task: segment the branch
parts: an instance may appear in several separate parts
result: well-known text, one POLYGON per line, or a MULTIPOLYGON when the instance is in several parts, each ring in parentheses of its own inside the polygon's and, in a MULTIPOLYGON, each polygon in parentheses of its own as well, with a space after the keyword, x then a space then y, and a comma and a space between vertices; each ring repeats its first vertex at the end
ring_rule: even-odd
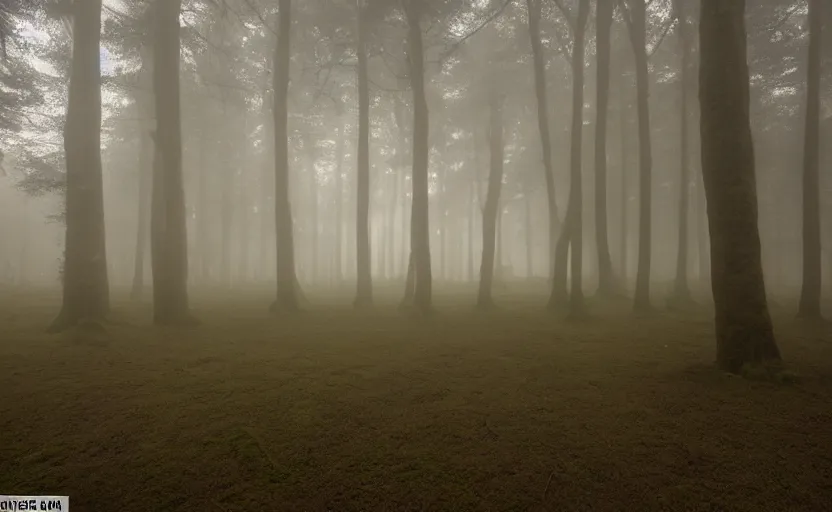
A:
POLYGON ((505 0, 502 6, 484 20, 478 27, 471 31, 456 42, 445 52, 440 60, 441 62, 449 57, 464 43, 471 37, 477 33, 494 20, 501 15, 510 4, 512 0, 505 0))
POLYGON ((655 54, 662 44, 670 30, 675 24, 678 18, 671 18, 666 24, 659 38, 652 48, 647 54, 648 60, 655 54))

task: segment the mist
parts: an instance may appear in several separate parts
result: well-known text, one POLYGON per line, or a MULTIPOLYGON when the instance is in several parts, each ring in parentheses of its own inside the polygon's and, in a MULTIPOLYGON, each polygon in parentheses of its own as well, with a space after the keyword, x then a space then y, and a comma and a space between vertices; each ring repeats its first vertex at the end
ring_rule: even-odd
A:
MULTIPOLYGON (((239 463, 242 476, 194 474, 200 490, 178 502, 160 483, 123 484, 130 497, 155 492, 154 505, 170 511, 207 504, 229 511, 280 496, 278 510, 542 509, 655 509, 662 500, 637 496, 626 489, 648 489, 675 510, 704 503, 727 511, 779 507, 798 499, 787 490, 753 489, 721 497, 708 490, 708 475, 725 462, 724 484, 760 469, 727 462, 749 452, 770 468, 773 447, 797 442, 791 433, 807 422, 829 421, 829 391, 832 296, 832 151, 823 143, 832 137, 832 10, 821 0, 726 2, 718 0, 14 0, 0 5, 0 310, 0 388, 8 390, 0 418, 64 403, 77 428, 98 417, 103 431, 60 442, 54 453, 79 452, 86 469, 53 471, 0 470, 0 488, 16 493, 66 493, 81 510, 135 509, 113 485, 93 496, 90 465, 131 464, 177 482, 185 468, 239 463), (632 466, 630 435, 672 455, 634 460, 662 475, 681 459, 698 461, 688 484, 664 481, 642 472, 612 478, 611 491, 585 491, 589 475, 632 466), (726 437, 752 435, 748 451, 701 439, 693 425, 719 425, 726 437), (85 454, 85 447, 111 442, 115 431, 132 439, 105 455, 85 454), (183 446, 167 434, 140 432, 181 421, 183 446), (611 447, 609 454, 574 429, 581 420, 611 447), (581 469, 573 472, 547 456, 572 450, 581 469), (618 431, 611 426, 636 409, 643 419, 618 431), (462 447, 440 463, 447 435, 462 447), (511 445, 531 466, 512 467, 511 445), (173 463, 153 459, 154 449, 172 451, 173 463), (103 406, 80 405, 101 388, 103 406), (471 431, 482 415, 488 442, 471 431), (228 496, 206 495, 214 483, 230 490, 228 496), (156 410, 167 400, 182 416, 156 410), (375 445, 363 429, 379 432, 375 445), (231 412, 251 418, 236 424, 231 412)), ((819 511, 830 497, 822 484, 830 463, 809 447, 832 441, 808 432, 786 457, 803 461, 800 509, 819 511)), ((0 419, 0 429, 17 434, 0 459, 24 458, 60 427, 47 421, 28 434, 0 419)), ((136 480, 128 468, 115 479, 136 480)))

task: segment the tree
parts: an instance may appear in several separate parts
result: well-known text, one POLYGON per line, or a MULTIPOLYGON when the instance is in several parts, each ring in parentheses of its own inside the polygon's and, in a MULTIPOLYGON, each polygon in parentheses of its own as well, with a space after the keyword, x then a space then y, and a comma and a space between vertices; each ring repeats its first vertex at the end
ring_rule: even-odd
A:
POLYGON ((597 70, 596 91, 597 95, 595 135, 595 204, 596 244, 599 274, 599 283, 598 292, 603 295, 610 295, 615 287, 609 246, 607 208, 607 143, 610 79, 611 29, 614 10, 613 0, 597 0, 596 9, 596 26, 597 70))
POLYGON ((680 169, 679 212, 678 220, 679 226, 676 271, 673 302, 681 305, 691 300, 687 273, 688 257, 689 224, 688 220, 690 191, 690 150, 688 102, 690 83, 691 46, 688 22, 684 0, 674 0, 674 8, 679 27, 678 32, 679 37, 680 66, 679 79, 681 95, 680 104, 680 169))
POLYGON ((714 302, 717 345, 717 363, 721 369, 736 373, 746 364, 780 359, 768 307, 762 269, 754 157, 749 111, 750 98, 745 21, 745 1, 703 0, 700 17, 700 92, 702 160, 711 243, 711 276, 714 302))
POLYGON ((421 23, 423 5, 417 0, 404 0, 405 13, 408 25, 409 56, 409 73, 413 95, 414 107, 412 186, 411 247, 413 254, 415 279, 414 304, 417 309, 424 314, 431 310, 432 296, 432 278, 430 254, 430 240, 428 200, 429 130, 427 100, 425 90, 424 56, 421 23))
POLYGON ((82 320, 102 320, 109 312, 109 288, 107 271, 102 170, 100 146, 101 123, 100 50, 102 0, 89 0, 74 4, 72 13, 73 25, 72 59, 69 86, 69 96, 64 136, 64 146, 66 158, 66 228, 63 279, 63 304, 59 314, 49 327, 49 332, 59 332, 76 325, 82 320))
POLYGON ((806 84, 806 111, 804 140, 802 228, 803 232, 803 262, 802 285, 798 316, 808 319, 820 319, 821 277, 821 240, 819 183, 820 137, 820 115, 821 107, 820 96, 821 74, 822 14, 823 4, 822 0, 809 0, 809 33, 808 66, 806 84))
POLYGON ((358 58, 357 73, 357 78, 359 113, 357 183, 357 215, 356 219, 357 271, 357 288, 354 304, 358 307, 370 305, 372 301, 371 258, 369 226, 370 190, 369 136, 370 128, 370 112, 369 81, 367 65, 366 30, 366 8, 361 0, 357 0, 357 15, 358 21, 356 53, 358 58))
POLYGON ((577 14, 573 17, 565 6, 559 0, 558 5, 569 23, 573 36, 573 43, 570 57, 573 82, 572 99, 572 112, 570 158, 570 190, 566 218, 566 229, 561 232, 556 248, 554 278, 548 306, 553 307, 564 299, 566 293, 566 278, 567 256, 571 249, 571 272, 570 307, 573 313, 581 313, 584 306, 582 283, 583 243, 583 210, 582 169, 584 84, 585 33, 590 7, 588 0, 579 0, 577 14))
POLYGON ((649 102, 649 79, 647 46, 646 3, 650 0, 629 0, 629 9, 625 8, 623 14, 629 30, 630 39, 635 56, 637 93, 637 106, 640 168, 639 173, 639 223, 638 260, 634 306, 637 311, 643 311, 650 308, 650 283, 652 223, 652 145, 650 127, 649 102))
POLYGON ((156 128, 154 139, 156 150, 153 177, 151 213, 151 247, 153 276, 154 322, 159 325, 191 324, 195 321, 190 315, 187 285, 188 271, 186 218, 182 162, 180 95, 180 32, 179 19, 181 8, 181 0, 158 1, 154 4, 156 20, 153 64, 154 68, 153 79, 155 96, 156 128))
POLYGON ((281 309, 295 311, 299 309, 297 280, 295 271, 292 215, 289 197, 289 157, 288 134, 288 106, 289 72, 291 49, 291 0, 280 0, 279 5, 278 35, 275 49, 273 85, 274 95, 275 181, 275 206, 277 261, 277 297, 271 308, 273 313, 281 309))
MULTIPOLYGON (((152 174, 151 158, 152 142, 149 131, 146 127, 150 123, 140 120, 141 127, 139 133, 139 153, 137 173, 138 177, 138 201, 136 242, 134 258, 134 272, 131 293, 131 300, 140 300, 143 294, 144 282, 145 255, 147 251, 147 243, 149 203, 152 174)), ((149 48, 145 47, 140 50, 142 58, 141 80, 149 91, 153 85, 146 83, 151 81, 151 58, 149 48)), ((149 95, 144 90, 137 92, 136 111, 139 118, 146 112, 151 110, 149 95)))
POLYGON ((496 235, 498 218, 498 211, 500 207, 500 194, 503 177, 504 146, 503 139, 502 99, 496 92, 492 92, 490 111, 490 168, 486 200, 483 210, 483 223, 482 230, 483 244, 480 271, 480 278, 477 305, 478 309, 485 310, 493 307, 492 288, 494 275, 496 235))
POLYGON ((532 51, 532 58, 537 106, 538 125, 541 144, 544 176, 546 185, 549 219, 549 248, 548 269, 554 264, 555 248, 559 223, 555 193, 550 130, 549 125, 546 76, 540 30, 541 6, 542 0, 526 0, 528 12, 528 26, 532 51))

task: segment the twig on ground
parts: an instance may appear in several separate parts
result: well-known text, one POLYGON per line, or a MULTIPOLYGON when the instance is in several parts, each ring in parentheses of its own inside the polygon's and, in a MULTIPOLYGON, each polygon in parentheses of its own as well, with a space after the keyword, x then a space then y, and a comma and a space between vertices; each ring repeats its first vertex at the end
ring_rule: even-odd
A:
POLYGON ((277 470, 278 466, 264 447, 264 444, 251 427, 244 427, 243 431, 247 433, 255 442, 263 456, 264 456, 271 466, 273 470, 277 470))
POLYGON ((549 476, 545 487, 543 493, 542 498, 542 502, 545 502, 546 495, 549 487, 551 483, 555 470, 552 470, 552 471, 549 476))

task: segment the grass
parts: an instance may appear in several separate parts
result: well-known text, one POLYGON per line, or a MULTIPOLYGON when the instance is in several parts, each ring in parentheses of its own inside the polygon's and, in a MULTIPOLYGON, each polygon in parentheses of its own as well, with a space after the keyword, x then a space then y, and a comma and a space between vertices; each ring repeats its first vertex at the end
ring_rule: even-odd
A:
POLYGON ((714 345, 710 315, 705 311, 632 316, 629 306, 592 304, 590 317, 568 321, 543 311, 541 298, 498 297, 501 308, 483 315, 459 298, 440 298, 435 316, 419 318, 398 313, 394 303, 356 312, 345 301, 313 307, 298 316, 267 316, 268 295, 251 294, 198 296, 194 308, 204 325, 194 329, 158 329, 149 325, 149 308, 117 300, 113 323, 104 334, 77 332, 53 337, 42 333, 58 306, 55 296, 9 295, 0 304, 0 493, 70 495, 72 511, 161 511, 582 510, 602 511, 697 510, 827 510, 832 496, 832 338, 822 327, 803 326, 786 315, 776 315, 780 347, 796 379, 780 382, 732 377, 713 370, 714 345))

